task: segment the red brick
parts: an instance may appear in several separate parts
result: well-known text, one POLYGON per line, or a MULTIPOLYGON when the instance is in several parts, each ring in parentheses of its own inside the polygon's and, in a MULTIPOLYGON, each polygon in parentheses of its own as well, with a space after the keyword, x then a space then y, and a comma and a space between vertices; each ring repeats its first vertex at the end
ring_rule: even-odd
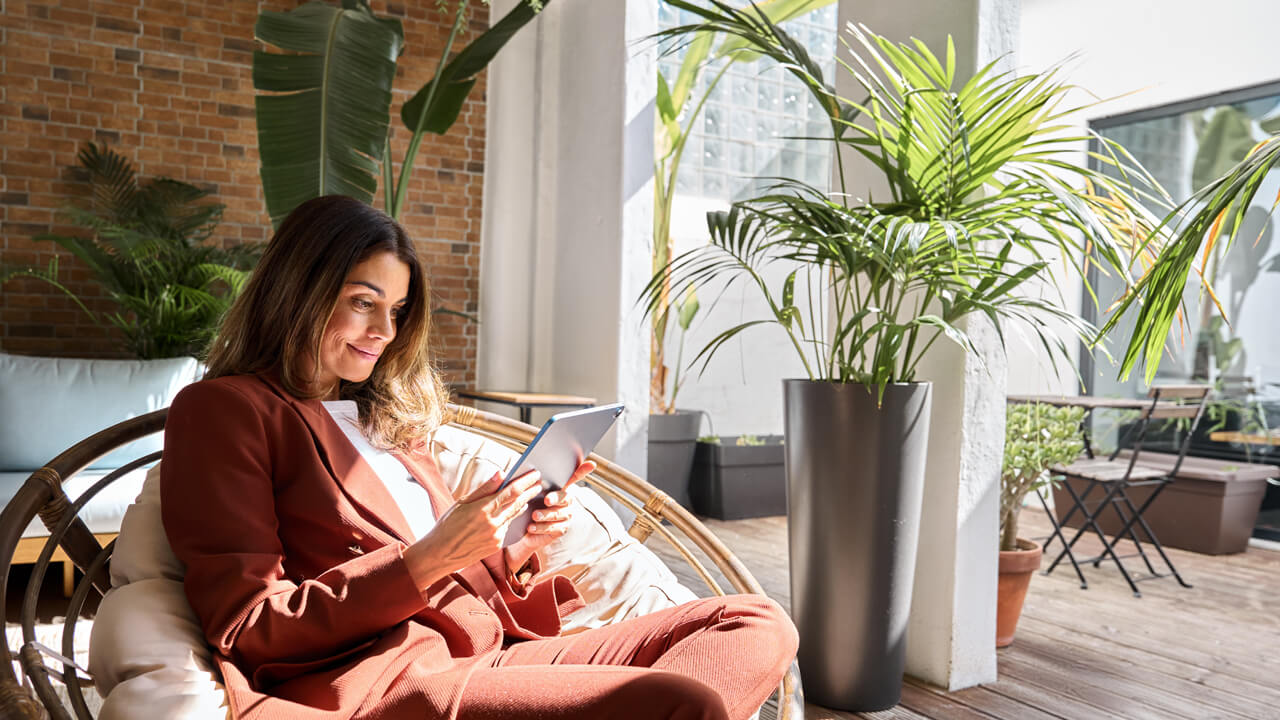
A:
MULTIPOLYGON (((251 79, 252 26, 258 9, 289 10, 297 0, 271 0, 257 4, 210 5, 192 0, 62 0, 9 7, 5 45, 5 81, 0 109, 0 147, 12 149, 0 164, 0 242, 6 261, 35 259, 42 268, 56 249, 30 237, 46 231, 83 232, 56 218, 55 210, 84 198, 84 183, 74 179, 75 151, 88 140, 106 143, 131 158, 143 178, 164 174, 202 185, 217 185, 217 199, 228 205, 217 234, 220 243, 266 240, 270 233, 261 195, 251 79)), ((428 137, 412 177, 405 223, 413 237, 436 239, 419 245, 440 278, 440 299, 453 307, 474 309, 478 295, 477 264, 483 163, 484 104, 480 88, 447 138, 428 137)), ((16 280, 2 290, 6 317, 0 317, 0 346, 12 351, 118 357, 123 354, 117 332, 94 326, 72 302, 44 285, 16 280), (7 308, 14 293, 24 297, 21 308, 7 308), (35 318, 27 304, 42 312, 35 318)), ((409 42, 396 89, 394 111, 430 77, 450 19, 430 9, 401 0, 409 42)), ((454 320, 439 327, 435 352, 450 375, 464 380, 474 377, 475 326, 454 320)), ((64 280, 99 313, 114 308, 77 260, 59 250, 64 280)), ((397 121, 392 154, 399 163, 409 140, 397 121)), ((477 7, 474 18, 481 23, 488 13, 477 7)), ((479 33, 469 27, 463 42, 479 33)))

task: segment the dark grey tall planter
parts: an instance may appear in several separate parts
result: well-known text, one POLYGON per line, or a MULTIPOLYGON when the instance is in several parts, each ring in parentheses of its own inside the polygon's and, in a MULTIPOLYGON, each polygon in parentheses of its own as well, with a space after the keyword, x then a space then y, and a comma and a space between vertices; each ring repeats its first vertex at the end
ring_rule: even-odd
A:
POLYGON ((799 662, 806 700, 832 708, 851 711, 877 711, 897 705, 901 696, 906 624, 910 608, 921 510, 932 389, 928 383, 888 385, 878 408, 875 387, 785 379, 784 388, 792 616, 800 633, 799 662))
POLYGON ((690 505, 690 480, 699 429, 702 417, 702 411, 678 410, 669 414, 650 414, 647 452, 648 482, 665 492, 676 502, 687 509, 690 505))

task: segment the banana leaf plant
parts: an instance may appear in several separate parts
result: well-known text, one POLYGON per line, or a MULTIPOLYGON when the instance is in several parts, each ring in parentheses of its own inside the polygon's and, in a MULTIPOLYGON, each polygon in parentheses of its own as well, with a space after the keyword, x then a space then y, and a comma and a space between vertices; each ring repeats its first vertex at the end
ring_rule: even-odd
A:
POLYGON ((454 124, 479 75, 512 36, 539 13, 547 0, 522 0, 510 12, 455 55, 452 49, 469 15, 471 0, 438 0, 437 8, 453 12, 453 22, 434 75, 401 109, 400 119, 412 135, 397 178, 390 151, 392 89, 397 63, 404 50, 404 33, 399 19, 375 17, 366 0, 343 0, 340 7, 314 0, 288 12, 262 11, 255 25, 255 37, 279 52, 254 51, 253 74, 263 189, 273 227, 301 202, 323 194, 345 194, 371 204, 382 179, 386 213, 398 219, 403 209, 412 169, 425 132, 444 134, 454 124))
POLYGON ((941 58, 922 42, 895 43, 860 26, 850 26, 843 39, 850 52, 838 71, 849 72, 863 96, 855 101, 839 96, 803 45, 761 13, 714 0, 706 8, 681 0, 668 1, 703 21, 659 33, 670 40, 710 31, 735 36, 800 80, 829 118, 830 135, 808 140, 835 144, 839 188, 830 193, 790 178, 776 178, 773 189, 707 216, 711 243, 678 256, 657 271, 643 294, 648 312, 657 311, 664 292, 743 282, 760 290, 770 312, 721 332, 693 360, 705 362, 729 340, 759 325, 778 325, 794 348, 811 379, 876 386, 915 381, 920 360, 939 339, 975 349, 962 321, 973 314, 989 318, 1003 342, 1006 323, 1030 331, 1050 354, 1071 361, 1070 351, 1049 325, 1059 322, 1083 337, 1093 337, 1093 328, 1062 306, 1058 266, 1074 267, 1073 277, 1087 278, 1084 263, 1095 263, 1131 288, 1132 275, 1160 251, 1159 219, 1144 208, 1143 200, 1168 208, 1173 203, 1116 143, 1099 138, 1098 162, 1121 170, 1119 180, 1080 165, 1075 156, 1086 138, 1072 130, 1068 116, 1076 111, 1058 68, 1024 76, 986 65, 966 80, 959 76, 950 39, 941 58), (845 184, 844 155, 858 155, 882 174, 889 190, 881 199, 856 198, 845 184), (775 262, 795 267, 778 288, 766 283, 762 270, 775 262), (1113 221, 1118 213, 1132 220, 1122 233, 1113 221))
MULTIPOLYGON (((673 49, 685 50, 675 78, 668 80, 659 69, 657 76, 654 166, 653 273, 665 266, 672 256, 671 218, 676 190, 676 180, 683 152, 699 121, 705 104, 729 69, 735 63, 750 64, 763 56, 750 49, 742 38, 705 31, 683 37, 673 49), (714 72, 699 96, 694 92, 706 72, 714 72)), ((663 286, 658 306, 651 315, 650 398, 651 413, 673 413, 679 386, 679 360, 668 392, 668 368, 665 355, 670 310, 669 287, 663 286)), ((774 23, 782 23, 834 3, 836 0, 761 0, 751 5, 774 23)), ((681 330, 680 343, 683 348, 684 335, 699 307, 682 303, 677 309, 681 330)))

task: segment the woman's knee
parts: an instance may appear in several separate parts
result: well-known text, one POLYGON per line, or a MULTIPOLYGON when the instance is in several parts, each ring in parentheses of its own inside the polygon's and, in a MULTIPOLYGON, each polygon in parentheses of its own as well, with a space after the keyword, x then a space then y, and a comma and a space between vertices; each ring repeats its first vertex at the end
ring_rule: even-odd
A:
POLYGON ((793 622, 787 613, 776 601, 763 595, 745 594, 724 597, 725 604, 723 618, 734 618, 744 621, 758 633, 767 638, 770 644, 778 650, 778 656, 789 661, 796 656, 798 645, 798 633, 793 622))
POLYGON ((675 672, 655 671, 646 674, 632 681, 624 694, 633 702, 637 702, 636 708, 648 708, 640 714, 647 718, 669 718, 673 720, 728 720, 728 713, 724 701, 718 692, 708 685, 694 678, 675 672))

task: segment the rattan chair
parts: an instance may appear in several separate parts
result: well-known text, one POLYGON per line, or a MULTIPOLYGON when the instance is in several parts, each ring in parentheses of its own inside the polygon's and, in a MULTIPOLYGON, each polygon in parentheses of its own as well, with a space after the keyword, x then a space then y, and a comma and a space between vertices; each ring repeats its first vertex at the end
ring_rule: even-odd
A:
MULTIPOLYGON (((0 596, 8 597, 8 575, 22 532, 37 513, 51 534, 33 568, 21 607, 22 645, 12 649, 6 642, 0 664, 0 718, 86 720, 94 717, 85 702, 81 685, 85 681, 73 665, 56 659, 35 642, 36 604, 55 551, 60 546, 84 574, 68 601, 61 648, 52 649, 68 659, 74 657, 74 632, 91 592, 104 595, 110 584, 107 566, 115 541, 103 547, 77 514, 90 497, 130 470, 157 461, 161 453, 148 454, 111 473, 74 501, 66 496, 61 484, 103 455, 141 437, 163 430, 167 410, 159 410, 118 424, 81 441, 33 473, 0 514, 0 557, 4 557, 4 573, 0 573, 0 596), (12 668, 15 656, 23 669, 27 683, 21 683, 12 668), (64 683, 69 702, 61 700, 52 683, 64 683)), ((599 467, 587 480, 597 492, 636 513, 628 533, 642 542, 655 534, 667 541, 705 583, 710 593, 725 595, 716 572, 734 592, 763 593, 762 588, 740 561, 694 516, 644 480, 613 463, 592 454, 599 467)), ((537 428, 497 415, 462 406, 450 405, 451 422, 519 451, 534 437, 537 428)), ((803 719, 803 704, 795 663, 763 710, 760 718, 803 719)))

